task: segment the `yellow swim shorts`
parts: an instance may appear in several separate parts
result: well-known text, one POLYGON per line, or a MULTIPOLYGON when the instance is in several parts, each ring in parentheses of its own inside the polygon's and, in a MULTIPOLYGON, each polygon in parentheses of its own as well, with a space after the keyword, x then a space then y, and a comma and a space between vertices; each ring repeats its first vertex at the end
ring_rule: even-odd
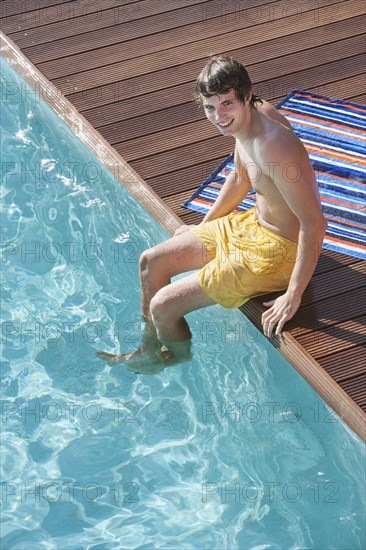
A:
POLYGON ((194 226, 190 230, 207 248, 214 258, 205 265, 198 273, 198 281, 202 289, 212 300, 226 308, 238 308, 252 297, 271 292, 286 290, 296 261, 297 243, 281 236, 262 226, 256 219, 256 207, 245 212, 237 214, 232 213, 217 219, 194 226))

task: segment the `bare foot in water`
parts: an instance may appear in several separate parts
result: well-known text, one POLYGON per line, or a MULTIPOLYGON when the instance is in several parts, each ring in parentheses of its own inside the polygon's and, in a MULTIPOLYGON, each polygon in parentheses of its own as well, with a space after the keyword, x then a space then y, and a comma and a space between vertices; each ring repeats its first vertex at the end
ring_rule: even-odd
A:
POLYGON ((107 352, 101 351, 96 352, 97 357, 108 362, 116 364, 122 362, 127 362, 131 364, 139 363, 139 364, 148 362, 150 363, 165 362, 171 360, 173 356, 167 346, 163 345, 160 349, 160 351, 157 350, 152 353, 143 352, 141 348, 138 349, 133 352, 121 354, 112 354, 107 352))
POLYGON ((140 348, 131 353, 117 354, 113 354, 101 351, 97 351, 96 354, 99 358, 113 364, 124 362, 128 370, 130 370, 138 374, 156 374, 168 367, 183 363, 191 359, 192 357, 190 350, 183 355, 175 355, 165 344, 161 345, 159 350, 154 351, 150 350, 150 353, 144 352, 140 348))
POLYGON ((149 363, 155 363, 162 359, 159 354, 158 356, 158 352, 152 353, 148 353, 144 352, 140 349, 137 349, 136 351, 128 353, 118 354, 112 354, 107 352, 99 351, 96 352, 97 357, 108 362, 113 364, 117 364, 123 362, 130 364, 139 364, 148 362, 149 363))
POLYGON ((105 361, 113 363, 118 363, 123 361, 130 360, 137 357, 141 357, 142 351, 140 348, 135 351, 130 353, 118 354, 113 354, 106 352, 102 351, 98 351, 96 352, 96 356, 105 361))

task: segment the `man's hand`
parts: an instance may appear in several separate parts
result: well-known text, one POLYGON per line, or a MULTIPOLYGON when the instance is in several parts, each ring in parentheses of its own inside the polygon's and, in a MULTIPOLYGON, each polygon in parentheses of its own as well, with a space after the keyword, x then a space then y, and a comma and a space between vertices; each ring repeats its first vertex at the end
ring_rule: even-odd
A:
POLYGON ((285 322, 291 319, 299 308, 301 301, 301 297, 291 297, 286 293, 269 302, 264 302, 263 305, 270 308, 262 314, 262 323, 265 336, 270 337, 272 336, 272 332, 276 324, 278 325, 275 331, 275 335, 279 336, 285 323, 285 322))

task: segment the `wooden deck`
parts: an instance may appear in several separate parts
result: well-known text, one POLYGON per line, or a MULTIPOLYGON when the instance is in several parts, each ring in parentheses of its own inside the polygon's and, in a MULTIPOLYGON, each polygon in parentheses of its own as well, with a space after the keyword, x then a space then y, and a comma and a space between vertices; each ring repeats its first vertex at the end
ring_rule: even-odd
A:
MULTIPOLYGON (((198 223, 203 215, 181 208, 182 204, 233 148, 233 139, 219 136, 193 101, 194 81, 210 54, 229 53, 245 64, 251 77, 255 93, 275 104, 295 87, 365 104, 365 13, 363 0, 279 0, 273 3, 266 0, 212 0, 204 2, 197 0, 106 0, 102 2, 49 0, 29 0, 25 2, 4 0, 0 3, 1 29, 31 61, 70 101, 184 223, 198 223)), ((311 282, 304 295, 301 307, 291 322, 286 325, 286 345, 273 338, 274 344, 335 409, 340 402, 345 410, 338 411, 358 434, 363 438, 366 406, 365 385, 365 262, 332 252, 323 251, 311 282)), ((253 299, 241 309, 258 326, 261 310, 260 299, 253 299)))

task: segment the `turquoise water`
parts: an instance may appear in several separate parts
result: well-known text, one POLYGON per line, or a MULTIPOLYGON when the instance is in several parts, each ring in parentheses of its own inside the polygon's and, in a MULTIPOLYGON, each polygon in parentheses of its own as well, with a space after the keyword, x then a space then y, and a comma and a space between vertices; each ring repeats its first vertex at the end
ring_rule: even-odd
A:
POLYGON ((249 549, 353 549, 365 547, 364 507, 364 445, 240 312, 215 306, 186 316, 193 333, 193 360, 168 369, 155 376, 138 376, 122 366, 111 367, 94 356, 98 348, 115 352, 137 348, 141 332, 140 291, 138 283, 138 258, 143 250, 169 237, 167 233, 71 132, 49 106, 29 88, 11 66, 2 61, 2 201, 3 205, 2 340, 2 544, 5 549, 249 549))

